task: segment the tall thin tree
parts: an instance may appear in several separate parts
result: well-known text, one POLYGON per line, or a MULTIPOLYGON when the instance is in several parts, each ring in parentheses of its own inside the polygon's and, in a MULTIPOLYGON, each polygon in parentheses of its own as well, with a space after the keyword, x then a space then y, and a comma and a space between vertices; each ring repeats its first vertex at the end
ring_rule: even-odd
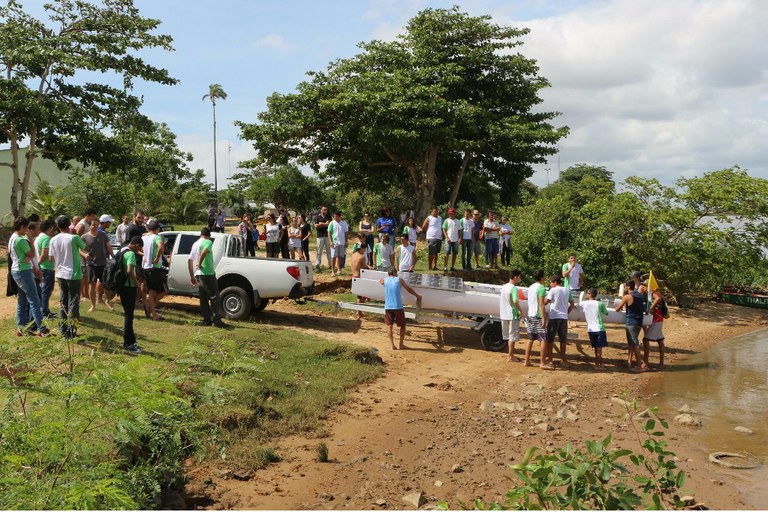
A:
POLYGON ((220 84, 211 84, 209 87, 209 93, 203 96, 202 100, 210 99, 213 110, 213 139, 214 161, 214 191, 216 195, 216 202, 218 206, 218 194, 217 171, 216 133, 216 100, 219 99, 225 100, 227 97, 227 93, 225 92, 220 84))

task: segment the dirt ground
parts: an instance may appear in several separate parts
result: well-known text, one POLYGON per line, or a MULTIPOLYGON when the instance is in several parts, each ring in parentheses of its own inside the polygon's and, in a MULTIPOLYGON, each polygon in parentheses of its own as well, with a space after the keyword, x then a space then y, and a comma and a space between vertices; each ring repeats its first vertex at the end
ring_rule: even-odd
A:
MULTIPOLYGON (((570 367, 548 372, 507 361, 505 354, 483 351, 477 334, 466 328, 428 324, 409 324, 405 351, 391 351, 381 317, 373 315, 359 323, 351 312, 330 313, 297 307, 292 301, 278 301, 253 319, 255 329, 261 323, 289 327, 342 343, 353 343, 377 349, 388 369, 383 378, 354 390, 346 404, 330 412, 322 432, 274 440, 282 461, 254 473, 233 475, 214 459, 201 465, 189 461, 185 504, 191 508, 234 509, 414 509, 418 505, 403 498, 417 492, 423 494, 422 508, 435 508, 440 501, 447 501, 454 508, 477 497, 501 501, 513 482, 508 465, 518 462, 532 444, 551 450, 570 441, 581 448, 588 439, 600 439, 611 433, 616 444, 639 450, 638 441, 623 416, 625 411, 611 399, 625 389, 642 403, 644 386, 652 379, 663 378, 664 372, 630 373, 623 365, 625 358, 623 327, 610 325, 608 335, 611 346, 604 352, 608 370, 595 372, 587 360, 592 354, 583 324, 577 331, 580 339, 569 342, 570 367), (328 444, 330 463, 317 462, 315 448, 321 440, 328 444)), ((665 325, 670 367, 713 343, 768 325, 765 311, 704 302, 695 309, 671 309, 671 318, 665 325)), ((709 464, 689 437, 689 428, 670 423, 669 443, 689 477, 684 489, 698 501, 713 509, 750 508, 739 494, 737 477, 709 464)), ((4 318, 13 313, 16 302, 2 297, 0 311, 4 318)), ((349 288, 349 278, 324 285, 325 289, 349 288)), ((662 416, 671 420, 678 412, 662 410, 662 416)), ((190 299, 174 298, 171 302, 188 303, 190 299)), ((523 342, 516 351, 522 356, 523 342)))

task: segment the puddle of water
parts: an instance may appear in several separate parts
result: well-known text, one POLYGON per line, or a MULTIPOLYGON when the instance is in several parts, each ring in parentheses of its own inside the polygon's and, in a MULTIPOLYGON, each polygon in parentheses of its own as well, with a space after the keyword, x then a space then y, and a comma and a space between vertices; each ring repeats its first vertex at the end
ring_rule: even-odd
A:
POLYGON ((768 396, 768 330, 762 330, 722 342, 671 367, 661 379, 656 379, 646 390, 648 394, 659 393, 651 402, 660 408, 660 415, 671 422, 685 403, 696 411, 704 425, 693 430, 693 439, 701 448, 703 457, 714 451, 739 452, 744 451, 753 454, 765 464, 756 470, 722 470, 737 484, 749 507, 762 508, 768 503, 768 450, 768 408, 765 401, 768 396), (752 435, 741 434, 732 430, 738 426, 746 427, 754 431, 752 435))

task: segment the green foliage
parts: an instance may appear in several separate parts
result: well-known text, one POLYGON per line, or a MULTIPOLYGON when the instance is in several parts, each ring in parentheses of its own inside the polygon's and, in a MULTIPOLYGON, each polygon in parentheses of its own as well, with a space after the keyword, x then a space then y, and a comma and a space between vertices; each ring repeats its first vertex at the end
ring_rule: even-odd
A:
MULTIPOLYGON (((529 447, 520 463, 510 467, 521 484, 509 490, 503 503, 486 503, 478 498, 472 505, 477 509, 499 510, 504 509, 527 510, 622 510, 679 508, 684 505, 678 494, 685 482, 685 474, 674 462, 675 454, 666 448, 666 442, 661 439, 669 425, 657 415, 656 408, 648 408, 652 416, 638 427, 635 419, 628 420, 637 436, 640 451, 612 448, 610 434, 602 440, 587 440, 584 451, 573 447, 571 443, 552 453, 537 453, 538 447, 529 447)), ((626 405, 627 416, 632 418, 637 414, 638 406, 635 400, 626 405)), ((459 502, 462 508, 468 508, 466 504, 459 502)), ((448 509, 447 504, 443 503, 441 508, 448 509)))
POLYGON ((0 468, 0 507, 35 509, 98 509, 155 508, 164 489, 180 486, 183 473, 182 461, 200 448, 202 426, 196 418, 190 405, 168 379, 161 379, 136 363, 109 364, 100 357, 93 357, 80 361, 81 366, 74 371, 43 372, 41 356, 56 358, 49 341, 48 346, 36 345, 27 350, 16 348, 4 352, 35 370, 24 374, 24 382, 10 381, 1 417, 0 458, 6 462, 0 468))
POLYGON ((315 178, 304 175, 295 165, 284 165, 271 170, 266 174, 259 173, 254 177, 243 174, 239 184, 234 187, 241 189, 245 197, 254 201, 259 204, 271 203, 280 208, 289 208, 301 212, 310 212, 324 201, 324 192, 319 181, 315 178))
POLYGON ((293 160, 310 166, 344 193, 353 189, 384 190, 407 183, 414 196, 417 216, 422 219, 435 200, 435 193, 442 190, 447 201, 453 189, 461 185, 461 169, 478 177, 478 184, 491 182, 502 189, 513 190, 532 173, 531 164, 542 162, 555 151, 555 143, 567 134, 567 128, 556 128, 549 123, 558 113, 541 111, 539 91, 550 84, 539 75, 535 61, 522 56, 517 50, 528 30, 494 25, 489 16, 472 17, 456 8, 423 10, 408 22, 405 33, 392 42, 374 41, 360 44, 361 54, 332 62, 326 71, 309 73, 310 80, 298 84, 296 94, 273 94, 267 101, 269 110, 259 115, 259 124, 239 123, 245 140, 253 140, 261 163, 284 164, 293 160))
POLYGON ((37 213, 43 219, 54 218, 67 212, 66 197, 64 191, 64 187, 58 186, 54 186, 37 174, 38 183, 35 189, 30 192, 29 213, 37 213))
POLYGON ((4 319, 0 331, 0 364, 25 369, 10 379, 0 380, 0 507, 32 509, 140 509, 160 506, 159 497, 168 489, 180 489, 184 476, 183 463, 192 456, 217 458, 214 463, 253 471, 280 459, 271 441, 278 436, 315 429, 333 406, 345 399, 348 388, 378 376, 383 368, 370 359, 370 351, 335 344, 288 329, 253 328, 251 323, 234 323, 231 330, 216 333, 193 326, 194 315, 170 309, 162 325, 138 317, 134 325, 144 353, 134 359, 123 354, 114 326, 121 316, 101 310, 88 314, 78 326, 79 339, 68 343, 58 337, 25 339, 22 345, 14 335, 13 319, 4 319))
POLYGON ((317 444, 316 449, 316 460, 319 462, 324 463, 329 461, 329 453, 327 444, 322 441, 317 444))
POLYGON ((161 22, 142 17, 131 0, 113 0, 99 4, 68 0, 44 4, 47 20, 36 19, 26 12, 20 2, 11 1, 0 7, 0 70, 4 78, 0 82, 0 144, 9 143, 13 154, 20 155, 20 142, 29 141, 27 158, 11 165, 13 184, 10 196, 11 210, 14 216, 25 212, 28 190, 25 186, 35 158, 41 154, 53 160, 63 169, 69 168, 72 158, 85 166, 94 165, 103 171, 114 171, 130 167, 132 157, 129 146, 119 136, 128 127, 141 133, 152 131, 152 122, 138 111, 142 100, 130 94, 134 78, 169 85, 177 82, 164 70, 147 64, 138 54, 141 50, 157 48, 171 50, 171 37, 153 33, 161 22), (83 81, 83 77, 111 76, 122 78, 123 87, 116 87, 98 82, 83 81))
POLYGON ((674 187, 663 186, 657 180, 626 179, 625 191, 616 193, 608 171, 582 164, 563 173, 569 184, 556 183, 544 189, 533 203, 520 207, 503 209, 512 226, 513 264, 529 275, 536 268, 544 268, 548 276, 557 273, 570 252, 575 252, 585 269, 586 285, 613 291, 633 270, 652 271, 666 288, 670 299, 680 301, 692 293, 715 293, 722 285, 759 286, 764 281, 768 264, 764 255, 768 242, 768 180, 751 177, 738 167, 707 173, 700 177, 679 180, 674 187))

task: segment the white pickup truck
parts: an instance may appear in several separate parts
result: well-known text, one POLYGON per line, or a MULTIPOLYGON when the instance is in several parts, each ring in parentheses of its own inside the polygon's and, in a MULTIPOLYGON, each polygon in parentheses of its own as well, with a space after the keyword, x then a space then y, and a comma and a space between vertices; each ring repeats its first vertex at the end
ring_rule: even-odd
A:
MULTIPOLYGON (((314 293, 313 269, 310 261, 245 257, 243 239, 237 235, 221 233, 212 233, 214 266, 220 291, 221 302, 224 313, 229 319, 238 320, 247 318, 252 311, 259 312, 266 307, 270 299, 285 298, 297 299, 314 293)), ((165 251, 169 258, 168 288, 171 294, 194 296, 198 295, 198 288, 189 281, 188 260, 192 245, 200 238, 199 232, 179 232, 171 231, 161 233, 165 244, 165 251)))

